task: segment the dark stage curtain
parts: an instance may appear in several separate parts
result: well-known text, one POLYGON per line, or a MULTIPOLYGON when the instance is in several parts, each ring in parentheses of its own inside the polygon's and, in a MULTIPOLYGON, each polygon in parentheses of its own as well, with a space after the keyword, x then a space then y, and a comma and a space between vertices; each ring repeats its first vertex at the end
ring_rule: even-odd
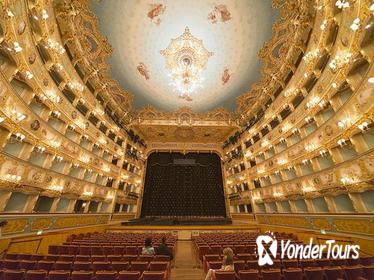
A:
POLYGON ((207 153, 189 153, 185 155, 178 153, 153 153, 148 157, 143 200, 142 207, 142 217, 153 216, 218 216, 222 217, 226 216, 224 195, 220 159, 218 155, 207 153))

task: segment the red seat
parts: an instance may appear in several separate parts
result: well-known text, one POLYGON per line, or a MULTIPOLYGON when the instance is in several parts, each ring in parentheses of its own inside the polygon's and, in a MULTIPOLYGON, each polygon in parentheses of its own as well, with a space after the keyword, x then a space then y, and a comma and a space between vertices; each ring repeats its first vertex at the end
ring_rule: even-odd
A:
POLYGON ((157 255, 154 257, 154 261, 170 261, 170 256, 164 255, 157 255))
POLYGON ((129 262, 120 261, 116 262, 118 261, 113 261, 111 264, 113 270, 117 271, 117 272, 125 270, 128 270, 130 265, 129 262))
POLYGON ((3 262, 3 268, 8 269, 15 270, 19 268, 19 265, 20 261, 18 260, 9 259, 5 259, 3 262))
POLYGON ((160 271, 157 272, 153 271, 145 271, 142 276, 143 278, 143 280, 164 280, 165 276, 165 273, 160 271))
POLYGON ((114 246, 113 250, 115 255, 121 255, 125 254, 125 252, 126 248, 122 246, 114 246))
POLYGON ((354 266, 350 267, 345 267, 344 270, 346 276, 346 280, 358 280, 364 278, 364 274, 363 271, 362 266, 354 266))
POLYGON ((287 269, 288 268, 298 268, 298 260, 294 259, 284 259, 286 260, 282 260, 283 268, 287 269))
POLYGON ((208 262, 207 269, 220 269, 222 266, 222 262, 220 261, 211 261, 213 262, 208 262))
POLYGON ((355 259, 347 259, 348 264, 351 266, 357 265, 361 265, 361 259, 359 258, 355 259))
POLYGON ((148 262, 139 262, 135 261, 137 262, 132 262, 131 265, 131 271, 140 271, 138 272, 142 273, 147 270, 148 270, 149 265, 148 262))
POLYGON ((323 280, 324 278, 324 271, 319 267, 316 267, 312 268, 308 268, 304 269, 304 273, 305 275, 307 280, 323 280))
POLYGON ((19 263, 19 268, 25 270, 34 270, 36 267, 37 263, 36 261, 26 260, 21 260, 19 263))
POLYGON ((18 253, 18 260, 30 260, 32 256, 32 254, 24 253, 18 253))
POLYGON ((107 257, 104 255, 92 255, 91 257, 91 261, 94 262, 105 262, 107 261, 107 257))
POLYGON ((252 255, 250 254, 244 253, 240 253, 236 255, 235 259, 240 260, 242 260, 247 261, 252 260, 252 255))
POLYGON ((49 245, 48 250, 48 254, 54 255, 58 254, 58 246, 56 245, 49 245))
POLYGON ((55 246, 57 247, 57 254, 62 255, 60 254, 67 255, 69 254, 69 246, 65 245, 59 245, 55 246))
POLYGON ((92 280, 93 276, 92 272, 88 271, 73 271, 71 275, 71 280, 92 280))
POLYGON ((91 264, 90 262, 76 261, 75 261, 73 265, 73 269, 76 271, 90 271, 91 269, 91 264))
POLYGON ((288 269, 284 269, 283 271, 283 274, 285 278, 285 279, 290 280, 302 280, 303 278, 303 273, 302 269, 298 268, 292 268, 288 269))
POLYGON ((246 246, 246 252, 250 254, 255 254, 256 248, 256 246, 254 245, 250 245, 246 246))
POLYGON ((61 261, 69 262, 73 262, 75 257, 74 255, 60 255, 58 260, 61 261))
POLYGON ((243 260, 237 260, 239 261, 234 261, 234 266, 236 274, 237 273, 241 270, 246 270, 246 262, 243 260))
POLYGON ((47 255, 45 258, 45 260, 50 261, 54 261, 54 262, 58 260, 59 259, 59 255, 47 255))
POLYGON ((215 271, 215 279, 218 280, 236 280, 235 276, 235 272, 227 271, 215 271))
POLYGON ((112 270, 112 267, 110 262, 93 262, 92 265, 92 267, 95 272, 98 271, 108 271, 112 270))
POLYGON ((317 259, 316 261, 318 266, 323 267, 327 266, 331 266, 332 263, 331 263, 330 259, 324 258, 322 259, 317 259))
POLYGON ((48 275, 48 280, 69 280, 70 276, 70 271, 50 271, 48 275))
POLYGON ((368 279, 374 279, 374 264, 366 266, 363 267, 363 268, 365 276, 368 279))
POLYGON ((325 267, 324 270, 326 277, 327 280, 335 280, 342 279, 344 278, 344 274, 343 270, 339 267, 325 267))
POLYGON ((87 246, 80 246, 79 249, 79 254, 82 255, 91 255, 91 247, 87 246))
POLYGON ((89 259, 91 259, 89 255, 76 255, 75 260, 76 261, 80 261, 87 262, 91 260, 89 259))
POLYGON ((259 278, 259 270, 240 270, 238 273, 239 279, 242 280, 258 280, 259 278))
POLYGON ((54 266, 54 270, 70 271, 72 267, 72 263, 70 262, 56 261, 58 262, 55 262, 54 266))
POLYGON ((300 266, 303 268, 312 267, 316 267, 317 265, 316 261, 312 259, 306 259, 304 260, 300 260, 300 266))
POLYGON ((26 273, 25 280, 45 280, 47 276, 47 272, 46 271, 36 270, 28 270, 26 273))
POLYGON ((137 260, 138 256, 136 255, 123 255, 123 261, 127 261, 131 263, 132 262, 137 260))
POLYGON ((71 255, 75 255, 79 254, 79 246, 75 245, 70 245, 68 249, 68 254, 71 255))
POLYGON ((4 280, 23 280, 24 278, 24 271, 18 270, 6 270, 8 269, 4 270, 3 275, 4 280))
POLYGON ((151 262, 150 262, 149 266, 149 270, 152 271, 165 271, 169 269, 169 262, 163 261, 153 261, 151 262))
POLYGON ((139 255, 138 259, 137 259, 138 261, 149 262, 153 261, 154 257, 153 255, 139 255))
POLYGON ((268 270, 263 270, 262 272, 262 276, 263 280, 278 280, 282 279, 281 271, 278 269, 270 269, 268 270))
POLYGON ((198 247, 199 257, 200 260, 203 260, 203 256, 209 254, 210 254, 210 247, 205 245, 201 246, 198 247))
POLYGON ((234 251, 236 255, 240 254, 244 254, 246 251, 246 247, 243 245, 235 245, 234 247, 234 251))
POLYGON ((48 271, 52 270, 53 267, 55 263, 54 261, 40 260, 42 261, 38 261, 37 268, 40 270, 44 270, 48 271))
POLYGON ((252 260, 250 260, 246 262, 247 266, 247 269, 252 270, 254 269, 257 270, 259 269, 258 261, 252 260))
POLYGON ((44 259, 44 255, 34 254, 33 254, 30 260, 32 260, 39 261, 44 259))
POLYGON ((360 257, 361 264, 364 265, 368 266, 369 265, 374 264, 374 257, 372 256, 363 256, 365 257, 360 257))
POLYGON ((115 280, 117 279, 117 275, 116 272, 110 271, 97 271, 95 274, 96 280, 115 280))
POLYGON ((111 262, 114 261, 121 261, 122 259, 122 255, 108 255, 107 258, 107 260, 111 262))
POLYGON ((215 255, 220 255, 222 252, 222 247, 219 245, 214 245, 210 246, 210 254, 215 255))
POLYGON ((348 264, 347 260, 345 259, 331 259, 332 265, 335 266, 347 266, 348 264))
POLYGON ((140 278, 140 272, 136 271, 120 271, 118 275, 118 280, 139 280, 140 278))
POLYGON ((13 260, 18 260, 18 253, 8 253, 6 254, 4 259, 13 260))
POLYGON ((138 248, 135 246, 127 246, 126 249, 126 255, 138 255, 138 248))
POLYGON ((91 249, 91 254, 94 255, 103 255, 103 251, 101 246, 92 246, 91 249))

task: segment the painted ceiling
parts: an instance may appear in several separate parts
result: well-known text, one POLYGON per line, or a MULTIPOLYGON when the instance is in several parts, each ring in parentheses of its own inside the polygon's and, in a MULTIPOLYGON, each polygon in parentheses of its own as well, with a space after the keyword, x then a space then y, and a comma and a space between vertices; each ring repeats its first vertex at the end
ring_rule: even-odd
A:
POLYGON ((106 0, 104 1, 92 1, 92 9, 99 19, 101 32, 107 37, 114 50, 112 56, 109 61, 113 78, 117 79, 124 89, 134 95, 134 102, 135 108, 139 109, 147 105, 152 105, 158 109, 165 111, 174 111, 181 107, 190 106, 195 112, 204 112, 219 107, 223 107, 231 111, 235 109, 236 97, 248 91, 251 85, 259 78, 260 64, 257 53, 265 42, 271 38, 271 27, 276 18, 276 13, 271 6, 271 0, 220 0, 216 1, 204 0, 161 0, 157 1, 149 0, 106 0), (212 54, 208 59, 206 67, 202 72, 203 81, 200 88, 191 94, 192 101, 179 98, 171 81, 165 58, 160 52, 167 48, 172 40, 182 35, 187 26, 194 37, 202 41, 203 46, 212 54))

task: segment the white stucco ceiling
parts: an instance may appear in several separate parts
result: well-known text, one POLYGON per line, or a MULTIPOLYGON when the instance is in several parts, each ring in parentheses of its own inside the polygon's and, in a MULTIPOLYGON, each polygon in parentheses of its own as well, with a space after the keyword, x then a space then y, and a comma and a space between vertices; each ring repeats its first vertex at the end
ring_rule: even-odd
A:
POLYGON ((92 7, 100 22, 100 30, 108 39, 114 50, 110 61, 112 77, 119 81, 123 88, 134 95, 135 108, 140 108, 148 104, 165 111, 173 111, 183 106, 189 106, 196 111, 205 111, 222 106, 232 111, 235 107, 235 97, 249 90, 251 84, 258 79, 260 66, 257 54, 265 41, 271 38, 271 28, 276 16, 271 7, 271 0, 221 0, 217 1, 203 0, 161 0, 157 1, 147 0, 106 0, 104 1, 92 1, 92 7), (159 53, 169 45, 171 39, 176 38, 184 32, 185 27, 189 27, 190 31, 194 37, 202 40, 205 48, 214 54, 209 58, 206 68, 203 72, 203 88, 192 94, 193 101, 188 101, 179 98, 171 85, 164 57, 159 53), (224 84, 223 77, 226 69, 226 78, 230 78, 224 84), (216 19, 208 16, 216 15, 216 19), (146 70, 146 74, 142 72, 142 68, 146 70))

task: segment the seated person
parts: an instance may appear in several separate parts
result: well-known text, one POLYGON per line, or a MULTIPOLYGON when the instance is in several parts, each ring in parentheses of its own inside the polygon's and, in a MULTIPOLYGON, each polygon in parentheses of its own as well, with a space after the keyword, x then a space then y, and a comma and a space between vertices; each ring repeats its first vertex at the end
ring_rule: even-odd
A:
POLYGON ((162 238, 162 242, 158 247, 156 250, 156 252, 158 255, 162 255, 169 256, 171 261, 172 259, 173 261, 173 254, 170 248, 169 249, 166 243, 166 238, 164 235, 162 238))
MULTIPOLYGON (((234 271, 234 254, 232 249, 228 247, 223 250, 223 263, 221 269, 218 270, 220 271, 234 271)), ((205 280, 212 280, 215 272, 217 270, 211 269, 210 268, 206 276, 205 280)))
POLYGON ((145 239, 145 245, 142 249, 142 250, 141 254, 144 255, 155 255, 155 251, 153 246, 152 245, 152 239, 153 238, 149 237, 145 239))

